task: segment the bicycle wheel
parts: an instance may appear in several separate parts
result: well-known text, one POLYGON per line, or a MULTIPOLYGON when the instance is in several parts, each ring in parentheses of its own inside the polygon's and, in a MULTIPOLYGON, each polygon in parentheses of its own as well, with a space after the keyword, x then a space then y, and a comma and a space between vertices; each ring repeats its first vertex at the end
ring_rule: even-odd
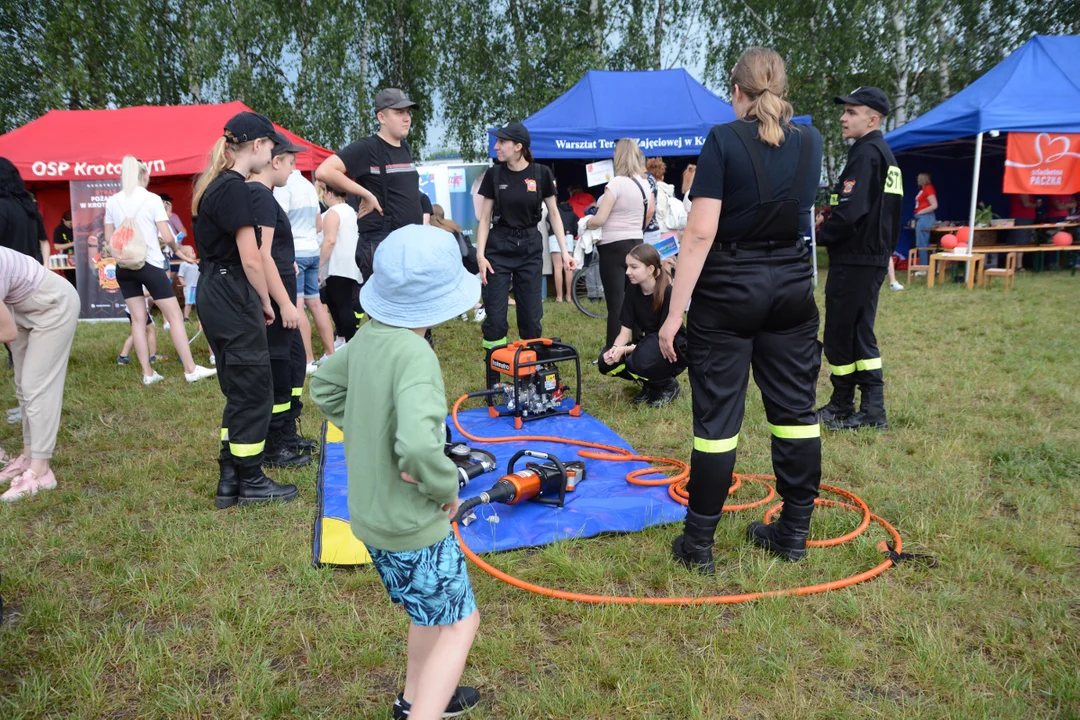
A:
MULTIPOLYGON (((575 271, 572 284, 572 295, 573 301, 578 310, 587 316, 599 319, 605 319, 607 315, 606 303, 603 294, 602 286, 596 277, 590 280, 589 273, 592 266, 586 266, 575 271), (589 294, 589 285, 593 285, 593 295, 589 294)), ((593 276, 597 272, 593 270, 593 276)))

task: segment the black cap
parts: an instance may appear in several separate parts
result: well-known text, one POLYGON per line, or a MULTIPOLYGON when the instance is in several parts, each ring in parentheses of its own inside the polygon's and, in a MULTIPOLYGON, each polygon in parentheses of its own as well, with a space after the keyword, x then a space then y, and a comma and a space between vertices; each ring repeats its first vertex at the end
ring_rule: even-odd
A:
POLYGON ((416 107, 417 103, 413 102, 402 90, 395 88, 386 88, 377 93, 375 101, 375 107, 376 113, 386 109, 403 109, 416 107))
POLYGON ((846 96, 836 96, 833 101, 837 104, 854 105, 864 105, 884 115, 890 114, 892 108, 888 97, 884 91, 876 87, 864 86, 858 88, 846 96))
POLYGON ((496 138, 509 140, 527 147, 531 146, 531 136, 528 129, 524 125, 519 122, 512 122, 499 129, 492 132, 496 138))
POLYGON ((261 114, 245 111, 234 116, 225 124, 224 135, 229 141, 237 144, 249 142, 261 138, 272 138, 276 132, 270 120, 261 114))
POLYGON ((294 153, 306 151, 307 147, 295 145, 283 134, 279 132, 275 132, 271 139, 274 141, 275 145, 271 152, 272 158, 285 153, 294 153))
POLYGON ((164 202, 173 202, 172 196, 166 193, 159 193, 159 198, 164 202))

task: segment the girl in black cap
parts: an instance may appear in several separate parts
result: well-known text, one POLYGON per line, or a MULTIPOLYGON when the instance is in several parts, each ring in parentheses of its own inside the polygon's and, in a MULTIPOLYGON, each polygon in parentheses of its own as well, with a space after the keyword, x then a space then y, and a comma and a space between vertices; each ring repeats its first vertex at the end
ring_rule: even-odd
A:
POLYGON ((288 214, 274 197, 273 188, 285 186, 296 166, 296 153, 308 149, 292 144, 284 135, 276 134, 271 162, 262 171, 250 174, 248 182, 261 242, 261 251, 268 290, 275 316, 266 331, 267 342, 273 378, 273 407, 264 456, 264 465, 275 467, 301 467, 310 464, 310 447, 301 454, 294 413, 294 387, 302 388, 307 360, 302 339, 299 334, 300 312, 296 307, 298 290, 294 238, 288 214))
POLYGON ((275 131, 271 122, 261 115, 244 111, 230 119, 211 151, 210 163, 194 186, 192 210, 201 273, 197 307, 208 340, 216 357, 220 386, 226 398, 221 433, 220 477, 215 504, 217 508, 276 500, 289 501, 297 496, 296 486, 277 484, 263 474, 261 464, 273 403, 271 370, 265 329, 275 318, 265 276, 251 193, 244 183, 245 175, 263 170, 270 161, 275 131))
POLYGON ((495 132, 497 158, 502 164, 497 164, 485 174, 479 192, 483 199, 478 231, 477 260, 483 284, 483 298, 486 314, 482 327, 485 350, 507 344, 507 310, 511 281, 514 288, 519 336, 523 339, 539 338, 542 334, 541 321, 543 313, 541 290, 543 262, 543 238, 538 228, 542 215, 541 203, 547 206, 549 219, 560 248, 565 269, 571 271, 577 266, 565 246, 565 232, 557 206, 554 176, 550 168, 534 162, 530 149, 530 135, 524 125, 514 122, 495 132))

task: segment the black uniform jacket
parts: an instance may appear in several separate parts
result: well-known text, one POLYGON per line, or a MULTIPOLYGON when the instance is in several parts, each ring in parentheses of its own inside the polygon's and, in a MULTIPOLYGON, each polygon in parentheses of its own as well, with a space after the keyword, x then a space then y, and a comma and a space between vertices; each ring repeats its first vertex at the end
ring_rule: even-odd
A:
POLYGON ((816 242, 828 249, 830 264, 885 267, 896 247, 899 236, 903 187, 901 172, 892 153, 880 131, 873 131, 855 142, 849 151, 847 162, 830 198, 831 214, 822 225, 816 242))

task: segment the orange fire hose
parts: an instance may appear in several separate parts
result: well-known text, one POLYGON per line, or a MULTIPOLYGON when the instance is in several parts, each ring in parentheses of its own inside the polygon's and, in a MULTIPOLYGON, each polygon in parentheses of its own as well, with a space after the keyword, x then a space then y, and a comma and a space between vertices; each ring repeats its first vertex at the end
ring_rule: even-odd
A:
MULTIPOLYGON (((815 505, 847 509, 861 514, 861 521, 855 529, 839 537, 807 542, 810 547, 831 547, 847 542, 863 533, 872 521, 876 522, 892 537, 893 545, 882 542, 878 546, 883 552, 892 551, 889 558, 870 569, 841 579, 812 585, 750 593, 692 597, 638 597, 583 594, 554 589, 526 582, 497 569, 482 559, 467 546, 455 522, 453 528, 464 553, 473 563, 492 576, 513 586, 539 595, 571 601, 598 604, 696 605, 717 604, 733 604, 786 595, 808 595, 848 587, 874 578, 895 564, 892 557, 902 554, 902 540, 896 529, 884 519, 872 513, 866 503, 852 492, 823 483, 820 488, 852 502, 846 502, 817 498, 815 505)), ((469 395, 463 395, 453 405, 451 416, 459 433, 474 442, 493 443, 528 441, 558 443, 583 447, 577 454, 588 459, 619 461, 641 461, 657 464, 630 472, 625 479, 632 484, 647 486, 668 485, 669 496, 684 505, 689 504, 685 487, 689 472, 689 464, 670 458, 633 454, 621 448, 597 443, 555 437, 521 435, 487 438, 474 435, 466 431, 459 422, 458 411, 469 395), (642 479, 650 475, 665 475, 657 478, 642 479)), ((763 498, 743 504, 725 505, 724 513, 755 508, 767 503, 775 497, 775 489, 765 481, 775 479, 768 475, 735 474, 729 494, 734 493, 746 481, 762 486, 768 491, 763 498)), ((783 504, 779 502, 765 513, 764 522, 768 523, 783 504)))

